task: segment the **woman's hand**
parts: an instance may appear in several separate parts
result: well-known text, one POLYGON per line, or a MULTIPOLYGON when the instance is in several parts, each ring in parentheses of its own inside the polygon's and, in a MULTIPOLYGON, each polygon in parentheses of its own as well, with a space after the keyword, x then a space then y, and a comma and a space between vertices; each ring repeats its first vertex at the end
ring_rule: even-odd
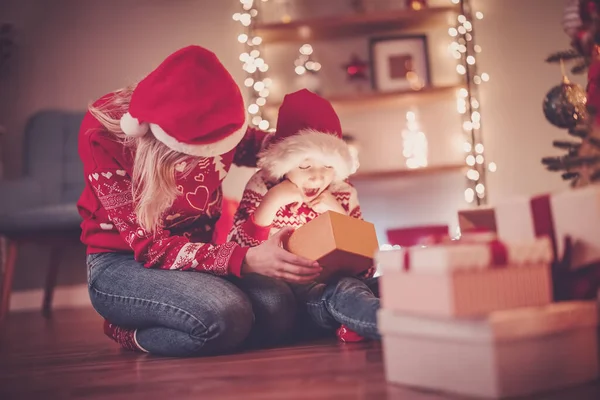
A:
POLYGON ((316 198, 309 204, 311 208, 315 211, 320 214, 324 213, 328 211, 332 211, 337 212, 342 214, 346 214, 346 212, 342 206, 335 197, 329 190, 325 190, 316 198))
POLYGON ((294 229, 290 227, 281 230, 261 244, 248 250, 241 270, 242 274, 255 273, 276 278, 293 283, 308 283, 315 280, 318 277, 322 270, 318 263, 293 254, 287 251, 282 248, 282 241, 292 233, 294 229))

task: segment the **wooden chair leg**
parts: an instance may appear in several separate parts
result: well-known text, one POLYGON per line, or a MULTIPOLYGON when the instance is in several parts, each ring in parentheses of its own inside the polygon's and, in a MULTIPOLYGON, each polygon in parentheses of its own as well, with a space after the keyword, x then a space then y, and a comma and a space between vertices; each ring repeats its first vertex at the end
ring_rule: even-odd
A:
POLYGON ((17 241, 6 238, 7 244, 7 252, 5 260, 4 270, 2 274, 0 298, 0 323, 7 316, 9 309, 11 292, 13 280, 15 264, 16 265, 18 245, 17 241))
POLYGON ((57 280, 62 254, 64 247, 59 245, 56 245, 51 247, 50 262, 46 277, 46 281, 42 309, 42 313, 44 317, 48 318, 51 316, 53 295, 57 280))

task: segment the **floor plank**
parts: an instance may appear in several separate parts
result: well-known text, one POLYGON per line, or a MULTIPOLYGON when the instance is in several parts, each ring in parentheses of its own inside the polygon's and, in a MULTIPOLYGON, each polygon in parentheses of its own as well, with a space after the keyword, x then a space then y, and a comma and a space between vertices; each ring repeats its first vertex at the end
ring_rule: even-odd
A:
MULTIPOLYGON (((245 352, 240 354, 208 358, 180 359, 163 358, 124 352, 102 335, 101 320, 92 309, 57 311, 52 319, 47 321, 37 313, 12 314, 0 331, 0 399, 128 399, 250 399, 376 399, 439 400, 455 398, 386 384, 382 362, 381 348, 378 343, 356 344, 340 344, 330 340, 284 348, 245 352)), ((534 398, 546 400, 597 400, 600 396, 600 386, 596 384, 534 398)))

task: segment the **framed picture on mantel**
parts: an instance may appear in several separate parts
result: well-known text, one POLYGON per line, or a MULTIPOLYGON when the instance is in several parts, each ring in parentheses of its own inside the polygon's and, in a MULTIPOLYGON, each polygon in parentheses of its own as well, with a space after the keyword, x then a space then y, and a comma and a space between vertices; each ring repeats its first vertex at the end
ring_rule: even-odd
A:
POLYGON ((431 84, 427 39, 426 35, 404 35, 374 38, 370 40, 370 52, 372 68, 372 85, 375 90, 381 92, 386 92, 408 90, 419 90, 431 84))

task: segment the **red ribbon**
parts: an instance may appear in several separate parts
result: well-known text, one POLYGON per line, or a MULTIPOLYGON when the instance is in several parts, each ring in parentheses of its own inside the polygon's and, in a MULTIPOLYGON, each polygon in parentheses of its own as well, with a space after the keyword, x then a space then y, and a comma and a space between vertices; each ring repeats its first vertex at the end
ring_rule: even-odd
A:
POLYGON ((554 259, 557 259, 557 248, 553 218, 551 210, 550 195, 541 195, 531 199, 530 204, 533 221, 535 236, 538 237, 549 236, 552 242, 552 248, 554 259))
MULTIPOLYGON (((508 249, 506 245, 502 242, 498 240, 493 240, 489 242, 484 243, 480 242, 474 242, 467 240, 460 240, 454 241, 448 243, 449 246, 456 245, 466 244, 473 243, 477 243, 483 245, 487 245, 491 253, 492 259, 492 266, 497 267, 502 267, 508 265, 508 249)), ((410 253, 410 249, 405 249, 403 258, 404 264, 403 271, 409 271, 411 262, 410 253)))

